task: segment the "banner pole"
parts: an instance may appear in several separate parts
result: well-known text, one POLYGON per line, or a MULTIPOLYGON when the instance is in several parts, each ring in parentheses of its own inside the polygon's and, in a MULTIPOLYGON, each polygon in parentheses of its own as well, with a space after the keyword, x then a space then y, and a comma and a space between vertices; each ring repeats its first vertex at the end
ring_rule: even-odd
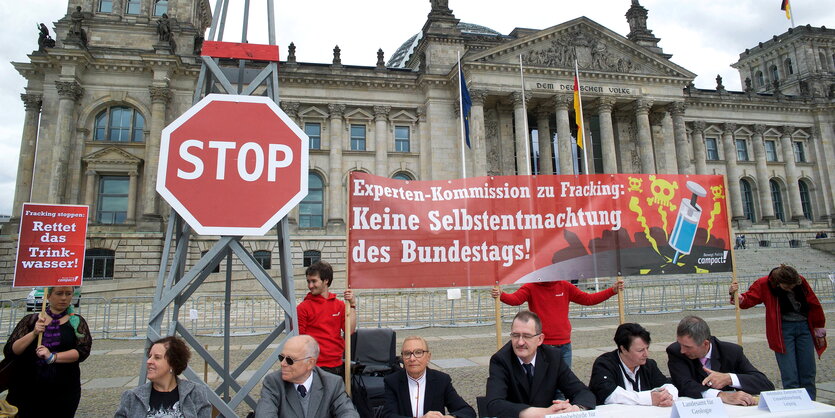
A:
MULTIPOLYGON (((46 316, 46 310, 47 296, 49 289, 49 287, 44 287, 42 299, 42 309, 39 318, 45 318, 46 316)), ((36 347, 42 345, 43 333, 42 333, 38 335, 37 343, 36 347)))
MULTIPOLYGON (((345 304, 345 322, 344 326, 345 354, 344 366, 345 370, 345 390, 349 397, 352 396, 351 385, 350 386, 351 378, 351 317, 350 319, 351 311, 350 302, 345 304)), ((351 289, 350 284, 350 234, 351 230, 349 223, 346 238, 345 252, 346 268, 346 289, 351 289)), ((351 196, 350 189, 350 174, 347 187, 347 194, 349 201, 345 211, 345 220, 350 219, 351 196)))
MULTIPOLYGON (((500 297, 494 298, 495 329, 496 331, 496 342, 497 350, 502 347, 502 334, 501 311, 501 304, 500 297)), ((498 283, 497 281, 494 288, 500 290, 498 283)))
MULTIPOLYGON (((727 175, 723 176, 724 182, 724 189, 726 197, 725 203, 728 225, 728 230, 730 234, 728 238, 728 244, 730 251, 732 266, 732 284, 738 284, 735 251, 732 238, 732 218, 731 214, 730 203, 728 200, 728 184, 727 175)), ((738 291, 733 294, 734 303, 738 345, 742 346, 741 310, 739 304, 739 295, 738 291)))
MULTIPOLYGON (((619 290, 617 295, 618 297, 619 324, 625 323, 625 311, 623 294, 626 288, 619 290)), ((623 276, 617 276, 617 281, 616 286, 624 282, 623 276)))

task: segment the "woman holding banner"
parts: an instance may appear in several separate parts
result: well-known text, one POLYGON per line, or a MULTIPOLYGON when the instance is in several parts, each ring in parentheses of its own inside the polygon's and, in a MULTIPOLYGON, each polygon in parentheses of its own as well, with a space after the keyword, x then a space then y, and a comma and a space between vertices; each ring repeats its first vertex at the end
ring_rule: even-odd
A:
POLYGON ((69 286, 48 287, 46 298, 50 304, 44 313, 37 313, 25 316, 16 326, 4 347, 4 355, 8 358, 13 358, 15 362, 15 384, 10 387, 7 398, 9 403, 19 408, 18 417, 42 416, 57 417, 73 417, 78 406, 81 393, 80 368, 79 363, 85 360, 90 354, 92 339, 87 323, 81 316, 74 313, 71 306, 74 288, 69 286), (42 334, 42 340, 39 345, 38 340, 42 334))
MULTIPOLYGON (((766 335, 769 346, 775 353, 782 380, 783 389, 806 388, 812 401, 816 398, 815 377, 816 373, 815 352, 820 356, 826 348, 825 316, 819 300, 806 280, 792 267, 783 264, 771 270, 769 275, 756 280, 747 291, 739 295, 739 308, 746 309, 764 303, 766 310, 766 335)), ((734 295, 738 290, 738 283, 732 283, 729 289, 732 304, 734 295)))

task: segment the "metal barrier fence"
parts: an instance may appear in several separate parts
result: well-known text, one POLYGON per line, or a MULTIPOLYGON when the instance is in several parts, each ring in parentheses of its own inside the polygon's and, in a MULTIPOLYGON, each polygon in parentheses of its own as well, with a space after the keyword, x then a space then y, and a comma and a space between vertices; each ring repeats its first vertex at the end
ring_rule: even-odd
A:
MULTIPOLYGON (((461 299, 448 299, 446 289, 369 290, 356 293, 359 301, 358 319, 361 327, 382 327, 403 329, 427 327, 455 327, 494 324, 494 301, 490 294, 490 288, 462 288, 461 299)), ((623 298, 626 313, 631 315, 672 313, 686 310, 707 310, 734 309, 727 292, 731 276, 717 275, 694 275, 667 279, 657 276, 646 278, 627 277, 623 298)), ((120 297, 109 299, 94 297, 82 297, 79 313, 85 318, 95 338, 140 339, 145 337, 151 308, 152 297, 120 297)), ((284 317, 284 312, 274 300, 262 294, 234 294, 230 302, 231 316, 230 327, 232 335, 252 335, 270 333, 284 317)), ((179 310, 179 320, 195 334, 207 336, 222 336, 226 301, 223 295, 202 295, 191 298, 179 310)), ((0 300, 0 338, 8 337, 20 319, 27 313, 24 300, 0 300)), ((614 317, 618 315, 617 296, 597 305, 587 306, 572 304, 569 316, 573 318, 591 318, 614 317)), ((827 304, 835 303, 835 274, 823 272, 805 274, 806 278, 822 303, 827 304)), ((526 305, 510 306, 501 304, 501 320, 507 322, 526 305)), ((581 290, 592 292, 596 289, 594 279, 578 281, 577 285, 581 290)), ((759 276, 739 276, 740 288, 743 292, 759 276)), ((611 280, 601 280, 599 289, 603 290, 611 284, 611 280)), ((166 313, 164 323, 169 321, 172 313, 170 308, 166 313)), ((505 286, 504 291, 514 291, 519 286, 505 286)))

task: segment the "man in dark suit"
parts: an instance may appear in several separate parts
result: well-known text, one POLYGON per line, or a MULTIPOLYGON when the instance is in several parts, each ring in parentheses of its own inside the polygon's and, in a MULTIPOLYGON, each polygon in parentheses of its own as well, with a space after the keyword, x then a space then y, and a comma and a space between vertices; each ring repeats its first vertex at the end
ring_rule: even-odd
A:
POLYGON ((711 336, 709 327, 703 319, 695 316, 687 316, 681 320, 677 328, 677 342, 667 347, 668 367, 673 383, 679 390, 679 395, 694 398, 703 398, 720 397, 724 403, 747 406, 755 403, 753 396, 763 391, 773 390, 774 386, 765 375, 756 369, 744 355, 742 347, 733 343, 723 342, 711 336))
POLYGON ((285 417, 290 418, 360 418, 346 392, 343 381, 339 376, 325 372, 316 365, 319 354, 318 344, 310 335, 293 336, 287 340, 279 357, 281 364, 281 370, 267 375, 264 379, 260 399, 256 407, 255 418, 285 417))
POLYGON ((580 411, 595 408, 595 397, 562 360, 561 351, 553 346, 543 345, 544 338, 540 318, 534 313, 523 309, 516 315, 511 326, 510 341, 491 357, 489 373, 486 388, 486 396, 487 416, 504 417, 542 417, 551 414, 580 411), (555 400, 558 389, 568 400, 555 400))
POLYGON ((624 323, 617 328, 614 338, 617 347, 615 351, 604 353, 595 360, 592 370, 589 388, 595 394, 598 404, 650 405, 668 407, 678 398, 678 390, 659 369, 655 361, 649 358, 650 332, 636 323, 624 323))
POLYGON ((415 417, 442 418, 447 410, 447 416, 470 418, 475 418, 476 414, 472 407, 458 395, 452 384, 450 376, 442 372, 427 368, 431 358, 427 343, 422 337, 412 336, 405 339, 402 347, 401 354, 405 368, 385 377, 385 402, 383 412, 383 417, 415 417))

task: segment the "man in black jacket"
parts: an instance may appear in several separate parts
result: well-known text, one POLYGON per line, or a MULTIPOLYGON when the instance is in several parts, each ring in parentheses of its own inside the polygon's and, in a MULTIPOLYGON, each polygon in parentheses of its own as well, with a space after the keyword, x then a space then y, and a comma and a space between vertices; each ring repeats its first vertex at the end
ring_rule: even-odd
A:
POLYGON ((405 339, 402 347, 401 354, 405 368, 384 378, 385 390, 385 402, 383 412, 383 417, 393 417, 402 418, 415 417, 440 418, 444 416, 446 410, 450 416, 466 418, 475 418, 476 414, 472 407, 458 395, 452 384, 450 376, 442 372, 427 368, 431 358, 427 343, 422 337, 412 336, 405 339))
POLYGON ((755 403, 753 396, 763 391, 773 390, 774 386, 763 373, 756 369, 744 355, 742 347, 733 343, 723 342, 711 336, 709 327, 703 319, 695 316, 687 316, 681 320, 677 328, 677 342, 667 347, 668 365, 672 380, 681 395, 693 398, 703 398, 720 397, 724 403, 747 406, 755 403))
POLYGON ((614 339, 617 350, 600 355, 594 362, 589 387, 596 397, 598 404, 650 405, 666 407, 671 406, 678 397, 678 390, 659 369, 655 361, 649 358, 650 333, 637 323, 624 323, 617 328, 614 339))
POLYGON ((543 345, 544 338, 540 319, 535 313, 525 310, 518 313, 511 324, 511 340, 491 357, 489 373, 486 389, 487 416, 502 417, 541 417, 552 414, 594 409, 596 404, 594 396, 562 360, 561 351, 553 346, 543 345), (567 397, 567 401, 555 400, 558 389, 567 397))

